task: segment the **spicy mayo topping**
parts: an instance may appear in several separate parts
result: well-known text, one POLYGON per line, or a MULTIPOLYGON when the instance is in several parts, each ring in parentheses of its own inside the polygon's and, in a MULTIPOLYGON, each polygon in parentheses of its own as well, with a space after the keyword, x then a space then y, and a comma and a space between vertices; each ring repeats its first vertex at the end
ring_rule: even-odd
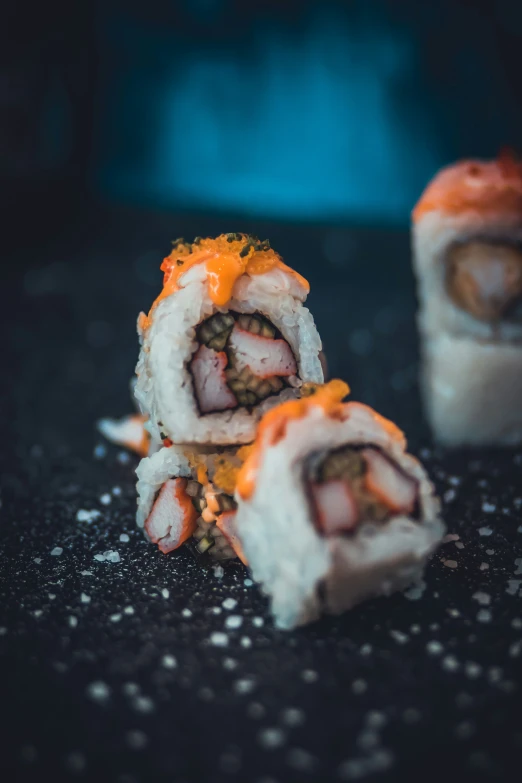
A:
POLYGON ((224 307, 231 299, 234 285, 242 275, 262 275, 274 269, 278 269, 292 276, 305 290, 309 291, 309 284, 304 278, 285 264, 279 254, 274 251, 267 240, 261 242, 257 238, 244 234, 230 233, 221 235, 216 238, 196 238, 193 243, 186 242, 182 239, 176 240, 172 251, 164 260, 160 268, 164 273, 163 289, 153 304, 148 316, 140 314, 139 325, 140 329, 146 329, 150 324, 153 311, 159 302, 182 287, 180 279, 193 265, 204 263, 206 267, 210 298, 217 307, 224 307))
POLYGON ((494 161, 487 162, 476 160, 465 160, 442 169, 428 185, 414 209, 412 215, 413 221, 417 223, 426 213, 437 210, 452 215, 468 211, 473 211, 485 214, 512 214, 522 219, 522 162, 518 161, 511 152, 504 152, 494 161))
POLYGON ((341 421, 346 421, 352 411, 363 409, 383 428, 392 439, 398 441, 404 448, 405 444, 404 434, 394 423, 381 416, 369 407, 360 403, 343 403, 342 401, 350 392, 349 386, 341 380, 335 379, 323 385, 304 384, 302 388, 303 398, 286 402, 272 409, 265 414, 258 426, 255 443, 237 477, 237 491, 244 500, 250 499, 254 491, 262 452, 267 447, 276 445, 285 435, 287 426, 292 420, 304 418, 314 406, 321 408, 327 417, 341 421))

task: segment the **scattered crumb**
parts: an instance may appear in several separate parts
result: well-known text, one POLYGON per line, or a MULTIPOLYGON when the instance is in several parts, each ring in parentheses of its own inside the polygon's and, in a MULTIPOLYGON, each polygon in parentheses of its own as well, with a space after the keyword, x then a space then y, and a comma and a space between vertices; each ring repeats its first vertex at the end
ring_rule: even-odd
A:
POLYGON ((214 576, 219 579, 223 577, 225 572, 224 571, 223 567, 219 565, 215 565, 213 568, 214 576))
POLYGON ((246 587, 250 587, 253 585, 253 581, 251 579, 247 578, 245 578, 243 583, 246 587))
POLYGON ((463 542, 459 541, 458 540, 455 544, 456 548, 461 549, 465 548, 465 546, 463 542))
POLYGON ((522 583, 522 580, 513 579, 509 579, 511 580, 508 580, 508 585, 506 589, 506 592, 510 595, 516 595, 522 583))
POLYGON ((216 631, 211 634, 210 639, 210 643, 215 646, 220 647, 224 647, 228 646, 229 639, 226 633, 216 631))
POLYGON ((130 537, 128 534, 124 533, 122 533, 119 537, 119 541, 125 543, 129 542, 130 541, 130 537))
POLYGON ((483 502, 482 506, 482 510, 486 513, 494 513, 497 509, 497 508, 496 504, 487 502, 483 502))
POLYGON ((42 560, 41 558, 35 557, 34 560, 35 563, 39 565, 40 563, 41 565, 42 560))
POLYGON ((149 697, 140 695, 135 698, 132 703, 133 708, 138 712, 145 714, 149 714, 154 711, 155 707, 153 700, 149 697))
POLYGON ((120 613, 115 613, 111 615, 110 615, 109 619, 113 622, 119 622, 122 618, 122 614, 120 613))
POLYGON ((479 568, 481 571, 488 570, 489 568, 489 564, 485 562, 482 562, 479 567, 479 568))
POLYGON ((458 567, 458 565, 457 561, 449 559, 447 559, 442 561, 444 566, 445 566, 449 568, 454 569, 458 567))
POLYGON ((57 546, 53 548, 50 553, 53 556, 60 556, 63 552, 63 548, 58 546, 57 546))
POLYGON ((223 667, 228 670, 231 671, 237 668, 238 664, 238 663, 235 659, 228 657, 223 660, 223 667))
POLYGON ((483 526, 478 529, 478 531, 480 536, 488 536, 492 535, 493 531, 492 527, 483 526))
POLYGON ((479 677, 482 672, 482 667, 478 664, 474 662, 467 662, 464 667, 465 674, 472 679, 479 677))
POLYGON ((125 614, 129 615, 133 615, 135 612, 134 607, 130 605, 126 607, 123 610, 125 614))
POLYGON ((122 492, 121 488, 118 486, 116 486, 112 488, 112 494, 117 497, 117 496, 121 496, 122 492))
POLYGON ((235 692, 241 695, 247 694, 251 692, 256 686, 256 682, 252 679, 245 678, 238 680, 234 683, 234 688, 235 692))
POLYGON ((93 576, 93 572, 87 570, 83 570, 82 572, 81 570, 81 575, 84 576, 93 576))
POLYGON ((458 541, 461 537, 457 534, 449 533, 450 534, 446 534, 442 540, 441 544, 443 545, 454 541, 458 541))
POLYGON ((442 666, 445 670, 449 672, 454 672, 456 671, 461 667, 458 661, 454 655, 448 655, 443 658, 442 662, 442 666))
POLYGON ((76 515, 76 521, 81 522, 85 522, 90 523, 96 520, 101 517, 101 512, 96 509, 91 510, 79 509, 76 515))
POLYGON ((393 629, 389 631, 390 635, 396 642, 400 644, 405 644, 408 640, 409 642, 409 637, 405 634, 397 630, 393 629))

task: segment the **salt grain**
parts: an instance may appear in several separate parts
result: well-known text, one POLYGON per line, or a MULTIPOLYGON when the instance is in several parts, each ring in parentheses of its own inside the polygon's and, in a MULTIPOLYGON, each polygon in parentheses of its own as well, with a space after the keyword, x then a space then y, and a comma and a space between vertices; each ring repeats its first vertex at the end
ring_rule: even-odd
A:
POLYGON ((111 615, 110 615, 109 619, 113 622, 119 622, 122 618, 122 614, 120 613, 115 613, 111 615))
POLYGON ((486 513, 494 513, 496 510, 496 504, 487 502, 482 503, 482 510, 486 513))
POLYGON ((125 543, 129 542, 130 540, 129 534, 123 533, 119 536, 119 541, 125 543))
POLYGON ((515 629, 521 629, 522 627, 522 619, 518 618, 514 618, 511 622, 511 626, 515 629))
POLYGON ((444 566, 448 567, 449 568, 454 569, 458 567, 458 565, 457 561, 449 559, 442 561, 444 566))
POLYGON ((33 612, 33 616, 36 618, 38 618, 43 615, 43 610, 34 610, 33 612))
POLYGON ((81 600, 82 604, 90 604, 91 602, 91 596, 86 593, 81 593, 80 598, 80 602, 81 600))
POLYGON ((118 486, 116 486, 112 488, 112 494, 115 496, 121 496, 122 492, 121 488, 118 486))
POLYGON ((429 654, 434 655, 438 655, 442 654, 443 650, 444 650, 443 645, 439 642, 434 640, 427 643, 426 648, 429 654))
POLYGON ((480 676, 482 672, 482 668, 479 664, 472 662, 467 662, 464 667, 465 674, 471 679, 475 679, 480 676))
POLYGON ((57 546, 53 548, 50 553, 53 556, 60 556, 63 552, 63 548, 58 546, 57 546))
POLYGON ((187 618, 191 617, 193 613, 192 612, 190 609, 186 608, 184 608, 181 613, 183 617, 187 618))
POLYGON ((455 672, 459 669, 460 665, 458 661, 454 655, 448 655, 443 658, 442 662, 442 666, 445 671, 451 672, 455 672))
POLYGON ((94 559, 99 562, 103 562, 105 561, 105 557, 103 554, 99 554, 99 553, 94 555, 94 559))
POLYGON ((305 713, 301 709, 292 707, 288 707, 283 710, 281 714, 281 720, 286 726, 291 727, 296 727, 302 725, 305 721, 305 713))
POLYGON ((163 667, 169 669, 173 669, 177 668, 177 660, 174 656, 169 654, 165 654, 161 660, 163 667))
POLYGON ((108 505, 111 503, 112 499, 111 495, 108 493, 104 493, 104 494, 100 496, 99 500, 102 505, 108 505))
POLYGON ((135 750, 142 750, 147 746, 148 742, 148 737, 143 731, 139 730, 133 730, 126 733, 126 740, 128 745, 130 749, 135 750))
POLYGON ((225 623, 225 627, 228 629, 237 629, 241 626, 243 622, 243 618, 238 615, 231 615, 226 618, 225 623))
POLYGON ((492 527, 483 526, 478 529, 479 536, 488 536, 492 535, 493 531, 492 527))
POLYGON ((479 591, 472 595, 472 599, 485 606, 489 605, 491 602, 491 596, 485 592, 479 591))
POLYGON ((458 540, 455 544, 456 548, 461 549, 465 548, 465 546, 463 542, 459 541, 458 540))
POLYGON ((91 510, 79 509, 76 515, 76 521, 81 522, 91 523, 101 517, 101 512, 96 509, 91 510))
POLYGON ((228 646, 229 639, 226 633, 216 631, 211 634, 210 638, 210 642, 213 646, 220 647, 224 647, 228 646))
POLYGON ((120 464, 126 464, 130 461, 130 457, 128 453, 123 451, 120 451, 117 456, 117 459, 120 464))
POLYGON ((485 562, 482 562, 479 567, 479 568, 481 571, 488 570, 489 568, 489 564, 485 562))
POLYGON ((223 567, 219 565, 217 565, 213 567, 214 576, 218 579, 222 579, 225 573, 223 567))
POLYGON ((373 646, 368 643, 366 643, 361 646, 360 650, 360 654, 364 656, 367 656, 371 654, 373 648, 371 647, 373 646))
POLYGON ((316 682, 318 679, 318 675, 316 671, 310 669, 306 669, 301 673, 301 677, 303 681, 310 684, 316 682))
POLYGON ((255 680, 246 678, 238 680, 234 683, 234 688, 235 692, 241 695, 247 694, 253 691, 256 685, 255 680))
POLYGON ((237 668, 238 664, 238 663, 235 659, 228 657, 223 660, 223 667, 228 670, 231 671, 237 668))
POLYGON ((42 560, 41 558, 35 557, 34 560, 35 563, 39 565, 40 563, 41 565, 42 560))
POLYGON ((55 600, 56 598, 56 594, 52 593, 48 593, 48 596, 49 600, 55 600))
POLYGON ((246 587, 250 587, 253 585, 253 581, 251 579, 247 578, 245 578, 243 582, 243 583, 246 587))
POLYGON ((169 589, 165 588, 164 587, 161 591, 162 596, 166 599, 168 599, 170 595, 170 593, 169 589))
POLYGON ((371 710, 373 711, 368 712, 365 719, 366 724, 372 728, 377 729, 382 728, 386 724, 387 720, 386 715, 382 712, 375 710, 371 710))
POLYGON ((264 624, 264 620, 262 617, 256 616, 252 618, 252 625, 253 625, 258 628, 262 627, 264 624))
POLYGON ((490 610, 486 609, 481 609, 477 614, 477 619, 479 622, 486 623, 490 622, 492 618, 492 614, 490 610))
POLYGON ((127 615, 134 615, 135 611, 133 606, 126 606, 123 611, 127 615))
POLYGON ((98 459, 103 459, 105 456, 107 452, 106 447, 102 444, 98 444, 94 449, 93 453, 95 458, 98 459))
POLYGON ((352 684, 351 688, 352 692, 356 695, 360 695, 366 691, 368 686, 365 680, 361 679, 356 679, 352 684))
POLYGON ((409 637, 405 634, 397 630, 392 629, 391 631, 390 629, 390 636, 399 644, 404 644, 409 641, 409 637))
POLYGON ((145 696, 137 696, 133 701, 132 705, 135 710, 144 714, 149 714, 154 711, 155 707, 154 702, 149 697, 145 696))
POLYGON ((68 623, 71 628, 73 628, 77 627, 78 623, 78 619, 74 616, 73 617, 72 615, 68 617, 68 623))
POLYGON ((243 636, 240 641, 241 646, 246 649, 251 648, 252 644, 252 642, 250 638, 246 636, 243 636))
POLYGON ((259 732, 258 737, 259 744, 265 749, 269 750, 281 747, 285 742, 286 738, 284 732, 278 728, 266 728, 259 732))
POLYGON ((104 702, 109 698, 110 694, 110 689, 104 682, 100 681, 96 681, 89 684, 87 688, 87 693, 90 698, 96 701, 104 702))
POLYGON ((237 605, 237 600, 234 599, 230 597, 226 599, 222 602, 222 604, 223 608, 227 610, 233 610, 237 605))
POLYGON ((522 580, 519 580, 512 579, 508 580, 508 585, 506 589, 506 592, 510 595, 515 595, 517 594, 521 584, 522 584, 522 580))
POLYGON ((83 570, 82 572, 81 570, 81 575, 84 576, 93 576, 93 572, 87 570, 83 570))
POLYGON ((113 550, 109 550, 104 553, 104 554, 106 561, 113 563, 121 562, 120 561, 121 559, 118 551, 113 550))
POLYGON ((248 705, 247 712, 248 717, 257 720, 262 718, 265 714, 265 709, 263 705, 257 702, 253 702, 248 705))

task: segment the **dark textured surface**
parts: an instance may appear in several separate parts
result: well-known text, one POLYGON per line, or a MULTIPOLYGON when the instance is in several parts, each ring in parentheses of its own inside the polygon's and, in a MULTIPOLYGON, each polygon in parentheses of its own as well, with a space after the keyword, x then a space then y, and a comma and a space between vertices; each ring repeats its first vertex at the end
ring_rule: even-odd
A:
POLYGON ((228 222, 100 213, 29 257, 13 256, 8 268, 10 298, 2 314, 9 344, 1 393, 3 417, 0 564, 1 709, 4 714, 0 768, 1 780, 109 780, 118 783, 225 781, 260 783, 356 780, 440 780, 442 775, 473 781, 515 779, 522 752, 520 695, 522 648, 522 559, 522 495, 522 451, 447 453, 432 449, 421 414, 417 388, 413 293, 406 235, 377 231, 341 231, 253 226, 313 281, 310 305, 322 334, 332 374, 342 374, 352 384, 353 394, 394 418, 407 432, 413 452, 421 455, 443 496, 448 531, 461 537, 444 545, 428 567, 425 590, 369 603, 343 616, 289 634, 274 630, 264 601, 242 567, 233 565, 222 578, 200 569, 185 551, 165 558, 134 529, 134 459, 113 448, 97 449, 96 418, 128 412, 128 380, 136 358, 135 317, 159 288, 158 265, 173 236, 237 229, 228 222), (117 550, 120 562, 98 561, 94 555, 117 550), (77 520, 79 510, 100 512, 91 522, 77 520))

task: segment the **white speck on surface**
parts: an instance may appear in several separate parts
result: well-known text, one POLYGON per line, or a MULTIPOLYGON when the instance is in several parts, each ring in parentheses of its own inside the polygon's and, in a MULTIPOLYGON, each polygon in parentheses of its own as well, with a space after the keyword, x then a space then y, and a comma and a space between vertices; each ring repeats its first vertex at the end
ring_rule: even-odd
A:
POLYGON ((363 679, 359 678, 354 681, 351 686, 352 693, 356 695, 360 695, 366 691, 368 686, 367 687, 367 682, 363 679))
POLYGON ((260 719, 264 716, 266 711, 263 705, 258 702, 251 702, 248 706, 247 711, 247 715, 251 718, 256 720, 260 719))
POLYGON ((419 583, 415 584, 406 590, 404 593, 405 598, 412 601, 417 600, 421 598, 427 586, 425 581, 421 580, 419 583))
POLYGON ((82 509, 78 509, 76 516, 76 521, 81 522, 91 523, 101 517, 101 512, 96 509, 90 510, 82 509))
POLYGON ((252 642, 249 636, 243 636, 240 641, 241 646, 244 648, 251 648, 252 646, 252 642))
POLYGON ((233 610, 237 605, 237 600, 230 597, 225 599, 222 603, 222 607, 227 610, 233 610))
POLYGON ((96 460, 97 459, 103 459, 106 455, 107 451, 106 447, 102 444, 98 444, 94 449, 93 454, 96 460))
POLYGON ((434 640, 427 643, 426 648, 430 655, 439 655, 443 653, 444 647, 439 641, 434 640))
POLYGON ((72 615, 68 617, 68 623, 69 627, 74 628, 76 628, 78 624, 78 619, 74 616, 72 615))
POLYGON ((123 611, 127 615, 134 615, 135 611, 134 607, 130 605, 128 606, 126 606, 123 611))
POLYGON ((223 661, 223 667, 229 671, 231 671, 237 668, 238 664, 238 662, 234 659, 229 657, 225 657, 223 661))
POLYGON ((488 623, 490 622, 492 618, 492 614, 490 610, 486 609, 481 609, 477 614, 477 620, 480 622, 484 623, 488 623))
POLYGON ((516 575, 521 575, 522 573, 522 558, 517 558, 516 560, 515 558, 515 563, 516 569, 514 573, 516 577, 516 575))
POLYGON ((122 618, 122 614, 120 613, 114 613, 110 615, 109 619, 113 622, 119 622, 122 618))
POLYGON ((211 610, 212 614, 216 615, 220 615, 222 612, 222 611, 221 607, 212 607, 211 610))
POLYGON ((454 541, 458 541, 460 538, 460 534, 449 533, 444 536, 441 543, 443 544, 443 545, 454 541))
POLYGON ((284 732, 278 728, 265 728, 258 733, 258 743, 265 749, 269 750, 279 748, 285 743, 286 739, 284 732))
POLYGON ((53 548, 50 553, 53 556, 60 556, 63 552, 63 548, 58 546, 57 546, 53 548))
POLYGON ((307 669, 301 673, 301 677, 303 681, 310 684, 316 682, 318 679, 318 674, 315 670, 307 669))
POLYGON ((86 765, 86 761, 85 756, 81 753, 77 751, 73 751, 68 754, 65 758, 64 763, 65 767, 71 772, 77 774, 82 773, 85 769, 86 765))
POLYGON ((128 534, 124 533, 122 533, 119 537, 119 541, 123 543, 126 543, 130 541, 130 537, 128 534))
POLYGON ((121 559, 118 551, 114 550, 109 550, 104 553, 104 554, 106 561, 113 563, 121 562, 120 561, 121 559))
POLYGON ((483 526, 478 529, 479 536, 488 536, 492 535, 493 531, 494 530, 490 527, 486 526, 483 526))
POLYGON ((458 540, 455 544, 456 548, 461 549, 465 548, 465 546, 463 542, 459 541, 458 540))
POLYGON ((94 555, 94 559, 99 562, 104 562, 105 560, 105 555, 99 553, 94 555))
POLYGON ((238 615, 229 615, 225 620, 225 627, 232 630, 237 629, 241 626, 243 622, 243 618, 238 615))
POLYGON ((519 657, 522 651, 522 641, 519 641, 512 643, 509 648, 509 655, 514 658, 519 657))
POLYGON ((84 570, 80 572, 82 576, 93 576, 93 572, 86 570, 84 570))
POLYGON ((183 617, 187 618, 191 617, 193 613, 192 612, 190 609, 186 608, 184 608, 181 613, 183 617))
POLYGON ((472 599, 485 606, 489 605, 491 602, 491 596, 487 593, 479 591, 472 595, 472 599))
POLYGON ((360 651, 359 651, 361 655, 366 656, 370 655, 373 649, 371 644, 367 643, 366 643, 361 646, 360 651))
POLYGON ((373 710, 368 712, 365 719, 366 725, 374 729, 378 729, 383 727, 387 722, 386 716, 382 711, 373 710))
POLYGON ((218 579, 222 579, 225 573, 223 567, 219 565, 215 565, 213 568, 214 576, 218 579))
POLYGON ((112 489, 112 494, 117 497, 120 496, 121 496, 122 492, 121 488, 118 486, 114 486, 112 489))
POLYGON ((224 647, 228 646, 229 640, 227 634, 223 632, 216 631, 210 634, 210 644, 217 647, 224 647))
POLYGON ((493 666, 488 669, 488 680, 492 683, 497 683, 501 680, 503 675, 503 671, 501 667, 493 666))
POLYGON ((0 626, 0 636, 3 636, 7 634, 7 628, 2 626, 1 628, 0 626))
POLYGON ((447 559, 442 561, 444 566, 448 567, 449 568, 454 569, 458 567, 458 565, 457 561, 451 559, 447 559))
POLYGON ((36 557, 32 560, 37 564, 41 564, 42 560, 41 558, 36 557))
POLYGON ((112 501, 112 497, 109 493, 105 493, 100 496, 99 500, 102 505, 109 505, 112 501))
POLYGON ((466 662, 464 667, 465 675, 471 679, 475 679, 481 675, 482 671, 482 667, 478 664, 474 662, 466 662))
POLYGON ((154 711, 155 707, 153 700, 147 696, 138 696, 133 699, 132 705, 135 710, 144 714, 149 714, 154 711))
POLYGON ((122 690, 126 696, 132 697, 136 696, 139 692, 139 686, 135 683, 131 682, 127 682, 123 684, 122 690))
POLYGON ((296 727, 304 724, 306 717, 304 711, 301 709, 293 707, 288 707, 283 709, 281 713, 281 722, 289 727, 296 727))
POLYGON ((392 638, 399 644, 404 644, 408 642, 409 638, 406 634, 402 632, 397 630, 391 629, 389 633, 392 638))
POLYGON ((38 610, 34 610, 33 613, 32 613, 35 618, 38 618, 43 615, 43 610, 39 609, 38 610))
POLYGON ((161 591, 163 598, 168 599, 170 595, 170 592, 168 588, 163 588, 161 591))
POLYGON ((234 688, 235 692, 241 695, 247 694, 252 692, 256 686, 255 680, 248 678, 238 679, 234 684, 234 688))
POLYGON ((120 451, 117 456, 117 459, 120 464, 128 464, 130 460, 130 457, 128 453, 124 451, 120 451))
POLYGON ((491 556, 495 554, 495 550, 493 549, 486 549, 486 554, 491 556))
POLYGON ((482 510, 486 513, 494 513, 497 509, 497 508, 496 504, 492 503, 485 501, 487 502, 483 502, 482 506, 482 510))
POLYGON ((488 570, 489 568, 489 564, 485 562, 482 562, 479 567, 479 568, 481 571, 488 570))
POLYGON ((454 655, 448 655, 443 658, 442 663, 442 667, 445 671, 453 673, 457 671, 461 667, 457 659, 454 655))
POLYGON ((91 596, 83 592, 82 591, 80 598, 81 602, 85 604, 89 604, 91 601, 91 596))
POLYGON ((251 579, 247 578, 245 578, 243 582, 243 583, 246 587, 250 587, 253 585, 253 581, 251 579))
POLYGON ((513 579, 509 579, 511 580, 508 580, 508 585, 506 589, 506 592, 510 595, 515 595, 518 593, 521 583, 522 585, 522 580, 513 579))
POLYGON ((166 654, 162 656, 161 662, 163 667, 169 669, 175 669, 178 665, 177 660, 174 656, 169 654, 166 654))
POLYGON ((456 497, 456 493, 455 489, 451 488, 444 492, 443 497, 444 502, 449 503, 453 502, 454 501, 456 497))
POLYGON ((148 742, 148 737, 143 731, 139 730, 132 730, 127 732, 126 737, 127 744, 131 750, 142 750, 147 746, 148 742))
POLYGON ((515 629, 521 629, 522 627, 522 619, 518 618, 514 618, 511 622, 511 626, 515 629))
POLYGON ((286 756, 286 764, 297 771, 306 772, 310 772, 317 764, 317 759, 307 751, 302 748, 298 748, 296 747, 289 750, 286 756))
POLYGON ((264 623, 264 619, 263 618, 258 616, 254 616, 252 619, 252 624, 253 626, 258 628, 263 627, 264 623))
POLYGON ((102 681, 94 681, 88 685, 87 689, 87 693, 90 698, 96 701, 103 702, 108 700, 110 696, 110 690, 107 684, 102 681))
POLYGON ((56 598, 56 594, 52 593, 48 593, 48 596, 49 600, 55 600, 56 598))
POLYGON ((447 611, 450 616, 454 618, 460 617, 461 615, 460 611, 458 609, 454 608, 449 608, 447 611))

